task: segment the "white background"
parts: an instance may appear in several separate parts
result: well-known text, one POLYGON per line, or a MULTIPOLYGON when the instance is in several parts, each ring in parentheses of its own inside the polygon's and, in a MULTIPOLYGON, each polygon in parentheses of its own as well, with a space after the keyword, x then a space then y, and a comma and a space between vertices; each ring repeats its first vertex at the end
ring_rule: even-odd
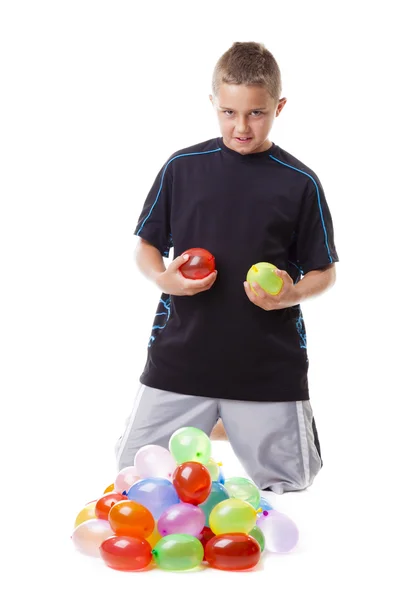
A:
MULTIPOLYGON (((398 170, 398 35, 392 2, 177 2, 149 3, 88 1, 10 2, 0 4, 1 148, 1 484, 3 565, 12 585, 7 597, 18 598, 33 592, 43 598, 119 597, 138 593, 185 598, 220 592, 237 598, 248 595, 312 598, 350 598, 380 591, 385 598, 398 598, 399 586, 394 566, 398 545, 398 346, 399 332, 397 236, 398 170), (281 68, 287 105, 275 123, 270 139, 313 169, 321 179, 334 221, 339 262, 337 286, 327 294, 303 305, 308 335, 311 394, 325 466, 308 492, 269 499, 296 521, 302 534, 298 550, 289 556, 270 556, 255 573, 227 574, 209 570, 185 575, 155 571, 137 574, 118 573, 73 551, 69 538, 77 512, 115 479, 114 444, 129 413, 145 359, 148 340, 159 292, 137 272, 133 259, 134 230, 142 205, 159 169, 174 151, 221 134, 208 98, 214 64, 234 41, 261 41, 272 51, 281 68)), ((227 475, 242 474, 227 444, 216 443, 215 458, 223 458, 227 475)))

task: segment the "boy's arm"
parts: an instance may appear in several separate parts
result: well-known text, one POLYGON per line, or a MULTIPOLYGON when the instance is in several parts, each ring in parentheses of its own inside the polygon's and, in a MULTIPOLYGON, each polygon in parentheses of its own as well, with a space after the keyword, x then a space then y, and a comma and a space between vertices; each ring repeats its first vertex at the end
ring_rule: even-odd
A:
POLYGON ((310 178, 308 188, 304 196, 300 214, 296 229, 292 246, 293 256, 292 261, 301 273, 306 273, 296 285, 286 271, 276 269, 275 273, 283 279, 283 286, 280 293, 275 296, 269 294, 256 284, 251 284, 256 293, 254 293, 246 281, 244 285, 246 294, 252 302, 265 310, 275 310, 294 306, 309 298, 314 297, 325 291, 334 284, 336 276, 334 263, 339 261, 334 242, 332 219, 322 186, 316 175, 310 178))
POLYGON ((149 280, 155 282, 158 276, 166 270, 163 258, 159 250, 154 246, 142 238, 139 238, 135 251, 135 261, 141 273, 149 280))
POLYGON ((167 269, 165 266, 163 258, 158 249, 143 238, 139 238, 135 253, 135 257, 136 263, 141 273, 147 278, 155 283, 164 293, 182 296, 192 296, 196 294, 207 290, 211 288, 215 281, 217 276, 217 271, 215 271, 203 279, 199 280, 191 280, 184 277, 178 269, 189 259, 188 255, 179 256, 171 262, 167 269))
POLYGON ((322 269, 309 271, 294 287, 297 298, 296 304, 302 302, 307 299, 318 296, 333 286, 336 280, 336 268, 334 263, 322 269))
POLYGON ((140 272, 147 278, 155 283, 164 293, 179 296, 191 296, 209 289, 214 284, 217 274, 216 270, 204 279, 195 281, 185 278, 178 269, 190 258, 179 256, 166 268, 162 257, 168 257, 173 244, 170 219, 172 201, 172 173, 168 166, 172 162, 171 158, 159 172, 146 199, 134 233, 138 238, 138 243, 135 252, 135 260, 140 272))
POLYGON ((250 287, 247 281, 243 283, 248 297, 254 304, 265 310, 276 310, 290 307, 299 304, 305 300, 319 295, 334 285, 336 278, 336 271, 335 264, 332 263, 324 268, 310 271, 295 285, 292 279, 286 271, 276 270, 276 274, 283 279, 283 286, 281 292, 274 296, 264 291, 256 282, 250 287))

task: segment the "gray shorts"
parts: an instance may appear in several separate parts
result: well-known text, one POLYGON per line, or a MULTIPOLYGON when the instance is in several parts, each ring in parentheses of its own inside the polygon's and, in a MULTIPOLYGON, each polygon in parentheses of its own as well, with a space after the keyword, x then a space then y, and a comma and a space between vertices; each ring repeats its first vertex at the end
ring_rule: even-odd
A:
POLYGON ((174 393, 141 385, 136 396, 132 412, 127 422, 125 431, 118 441, 116 447, 117 466, 118 470, 134 464, 135 453, 143 446, 149 444, 156 444, 167 448, 170 437, 179 428, 188 426, 197 427, 209 435, 218 419, 221 418, 234 453, 242 464, 248 475, 261 490, 270 490, 278 494, 290 491, 302 490, 310 486, 322 465, 318 438, 310 401, 277 402, 259 402, 219 399, 174 393))

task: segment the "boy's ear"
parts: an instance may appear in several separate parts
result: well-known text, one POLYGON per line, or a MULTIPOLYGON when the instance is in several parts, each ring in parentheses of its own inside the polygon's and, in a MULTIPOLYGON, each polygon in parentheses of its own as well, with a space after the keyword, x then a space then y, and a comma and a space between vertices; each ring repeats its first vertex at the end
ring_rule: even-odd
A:
POLYGON ((212 105, 214 106, 213 96, 210 94, 209 97, 210 100, 212 105))
POLYGON ((278 117, 280 113, 286 104, 287 100, 286 98, 281 98, 278 102, 276 109, 276 117, 278 117))

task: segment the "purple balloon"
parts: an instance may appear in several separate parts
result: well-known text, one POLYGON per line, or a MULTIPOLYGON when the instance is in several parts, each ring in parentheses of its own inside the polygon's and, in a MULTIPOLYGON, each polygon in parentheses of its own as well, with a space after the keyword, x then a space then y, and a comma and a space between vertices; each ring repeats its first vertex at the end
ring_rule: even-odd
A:
POLYGON ((158 521, 158 530, 161 536, 164 536, 172 534, 187 534, 196 537, 200 534, 204 527, 205 523, 205 516, 203 512, 199 507, 188 503, 181 502, 169 507, 165 511, 160 517, 158 521))
POLYGON ((172 483, 168 480, 163 478, 152 477, 140 480, 132 485, 127 494, 128 499, 136 502, 146 507, 152 514, 155 520, 159 518, 167 508, 179 502, 179 497, 172 483))
POLYGON ((286 553, 291 551, 297 544, 299 537, 299 532, 297 527, 291 519, 282 513, 275 510, 272 510, 262 522, 257 521, 257 525, 262 531, 265 537, 265 549, 271 552, 278 553, 286 553))

